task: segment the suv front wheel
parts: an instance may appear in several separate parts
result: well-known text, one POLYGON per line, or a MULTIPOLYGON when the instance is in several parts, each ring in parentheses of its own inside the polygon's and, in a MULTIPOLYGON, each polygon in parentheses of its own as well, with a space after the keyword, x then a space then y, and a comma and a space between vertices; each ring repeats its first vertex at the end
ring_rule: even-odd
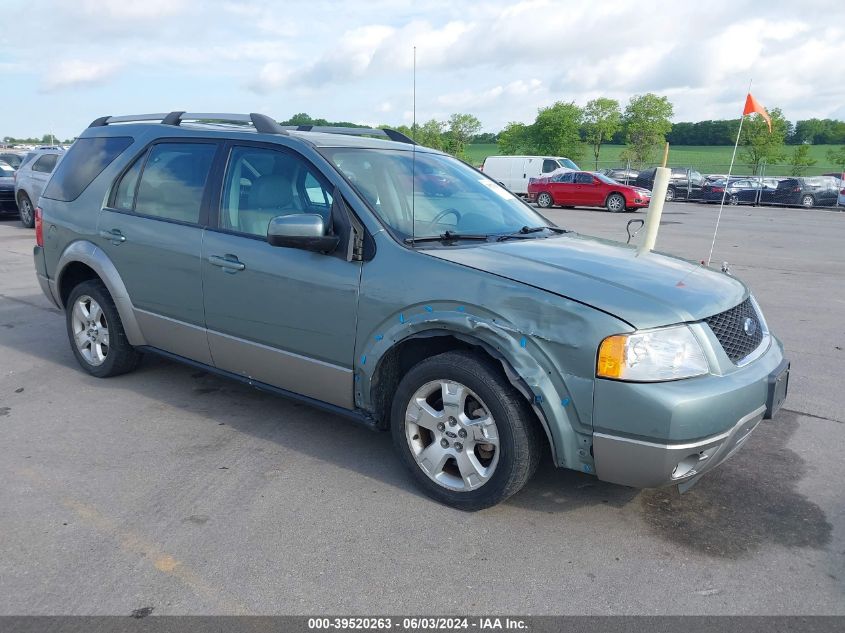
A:
POLYGON ((66 305, 66 324, 72 350, 79 364, 89 373, 97 377, 109 377, 129 372, 137 366, 141 356, 129 342, 127 338, 115 304, 105 285, 99 280, 88 280, 76 286, 71 292, 66 305))
POLYGON ((395 394, 391 415, 391 429, 395 447, 418 483, 428 495, 441 502, 462 510, 473 511, 496 505, 521 489, 536 471, 541 453, 540 430, 527 404, 489 358, 472 352, 457 351, 436 355, 417 364, 402 379, 395 394))

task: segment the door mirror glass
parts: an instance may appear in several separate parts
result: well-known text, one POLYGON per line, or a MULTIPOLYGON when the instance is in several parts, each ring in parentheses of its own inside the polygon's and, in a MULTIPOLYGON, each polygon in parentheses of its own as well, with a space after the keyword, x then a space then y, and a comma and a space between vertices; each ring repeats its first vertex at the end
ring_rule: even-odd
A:
POLYGON ((327 253, 334 251, 337 247, 339 242, 338 235, 326 235, 326 225, 322 216, 318 214, 292 214, 272 218, 269 223, 267 233, 267 240, 272 246, 294 248, 316 252, 327 253))

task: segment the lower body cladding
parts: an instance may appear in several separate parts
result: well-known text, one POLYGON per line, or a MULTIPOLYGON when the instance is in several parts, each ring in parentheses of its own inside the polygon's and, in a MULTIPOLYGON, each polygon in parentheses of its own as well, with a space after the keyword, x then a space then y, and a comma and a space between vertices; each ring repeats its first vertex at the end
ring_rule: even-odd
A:
POLYGON ((596 474, 603 481, 641 488, 652 488, 678 484, 682 490, 731 456, 740 448, 763 419, 771 417, 785 400, 788 381, 789 363, 784 359, 781 344, 774 338, 766 354, 750 364, 724 376, 711 375, 666 383, 628 383, 604 380, 596 380, 593 446, 596 474))

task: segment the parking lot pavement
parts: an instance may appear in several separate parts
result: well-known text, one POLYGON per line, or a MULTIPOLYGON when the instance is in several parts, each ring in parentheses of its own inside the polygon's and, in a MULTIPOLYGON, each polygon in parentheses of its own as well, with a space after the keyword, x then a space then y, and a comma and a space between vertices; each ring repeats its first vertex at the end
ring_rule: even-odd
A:
MULTIPOLYGON (((676 490, 640 491, 602 483, 584 474, 544 467, 522 492, 496 508, 470 515, 438 505, 418 493, 393 453, 389 439, 328 414, 264 394, 191 368, 149 357, 134 374, 106 380, 91 378, 77 367, 66 338, 62 315, 40 294, 31 260, 32 233, 13 221, 0 224, 0 614, 127 614, 150 607, 154 614, 245 613, 532 613, 845 614, 845 388, 845 324, 845 214, 823 211, 726 208, 713 261, 729 261, 734 273, 751 283, 773 331, 783 339, 793 367, 787 408, 761 425, 740 453, 681 497, 676 490)), ((667 205, 657 248, 696 260, 708 256, 716 208, 681 203, 667 205)), ((547 211, 557 223, 581 232, 624 241, 626 220, 636 216, 579 209, 547 211)))

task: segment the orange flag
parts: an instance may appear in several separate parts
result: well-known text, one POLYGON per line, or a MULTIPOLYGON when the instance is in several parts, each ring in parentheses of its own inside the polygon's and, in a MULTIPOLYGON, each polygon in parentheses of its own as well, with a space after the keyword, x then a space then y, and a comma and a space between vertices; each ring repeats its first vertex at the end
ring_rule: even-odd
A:
POLYGON ((743 113, 743 116, 751 114, 756 112, 762 116, 766 121, 768 125, 771 134, 772 129, 770 116, 764 107, 754 98, 750 92, 749 92, 747 96, 743 113))

